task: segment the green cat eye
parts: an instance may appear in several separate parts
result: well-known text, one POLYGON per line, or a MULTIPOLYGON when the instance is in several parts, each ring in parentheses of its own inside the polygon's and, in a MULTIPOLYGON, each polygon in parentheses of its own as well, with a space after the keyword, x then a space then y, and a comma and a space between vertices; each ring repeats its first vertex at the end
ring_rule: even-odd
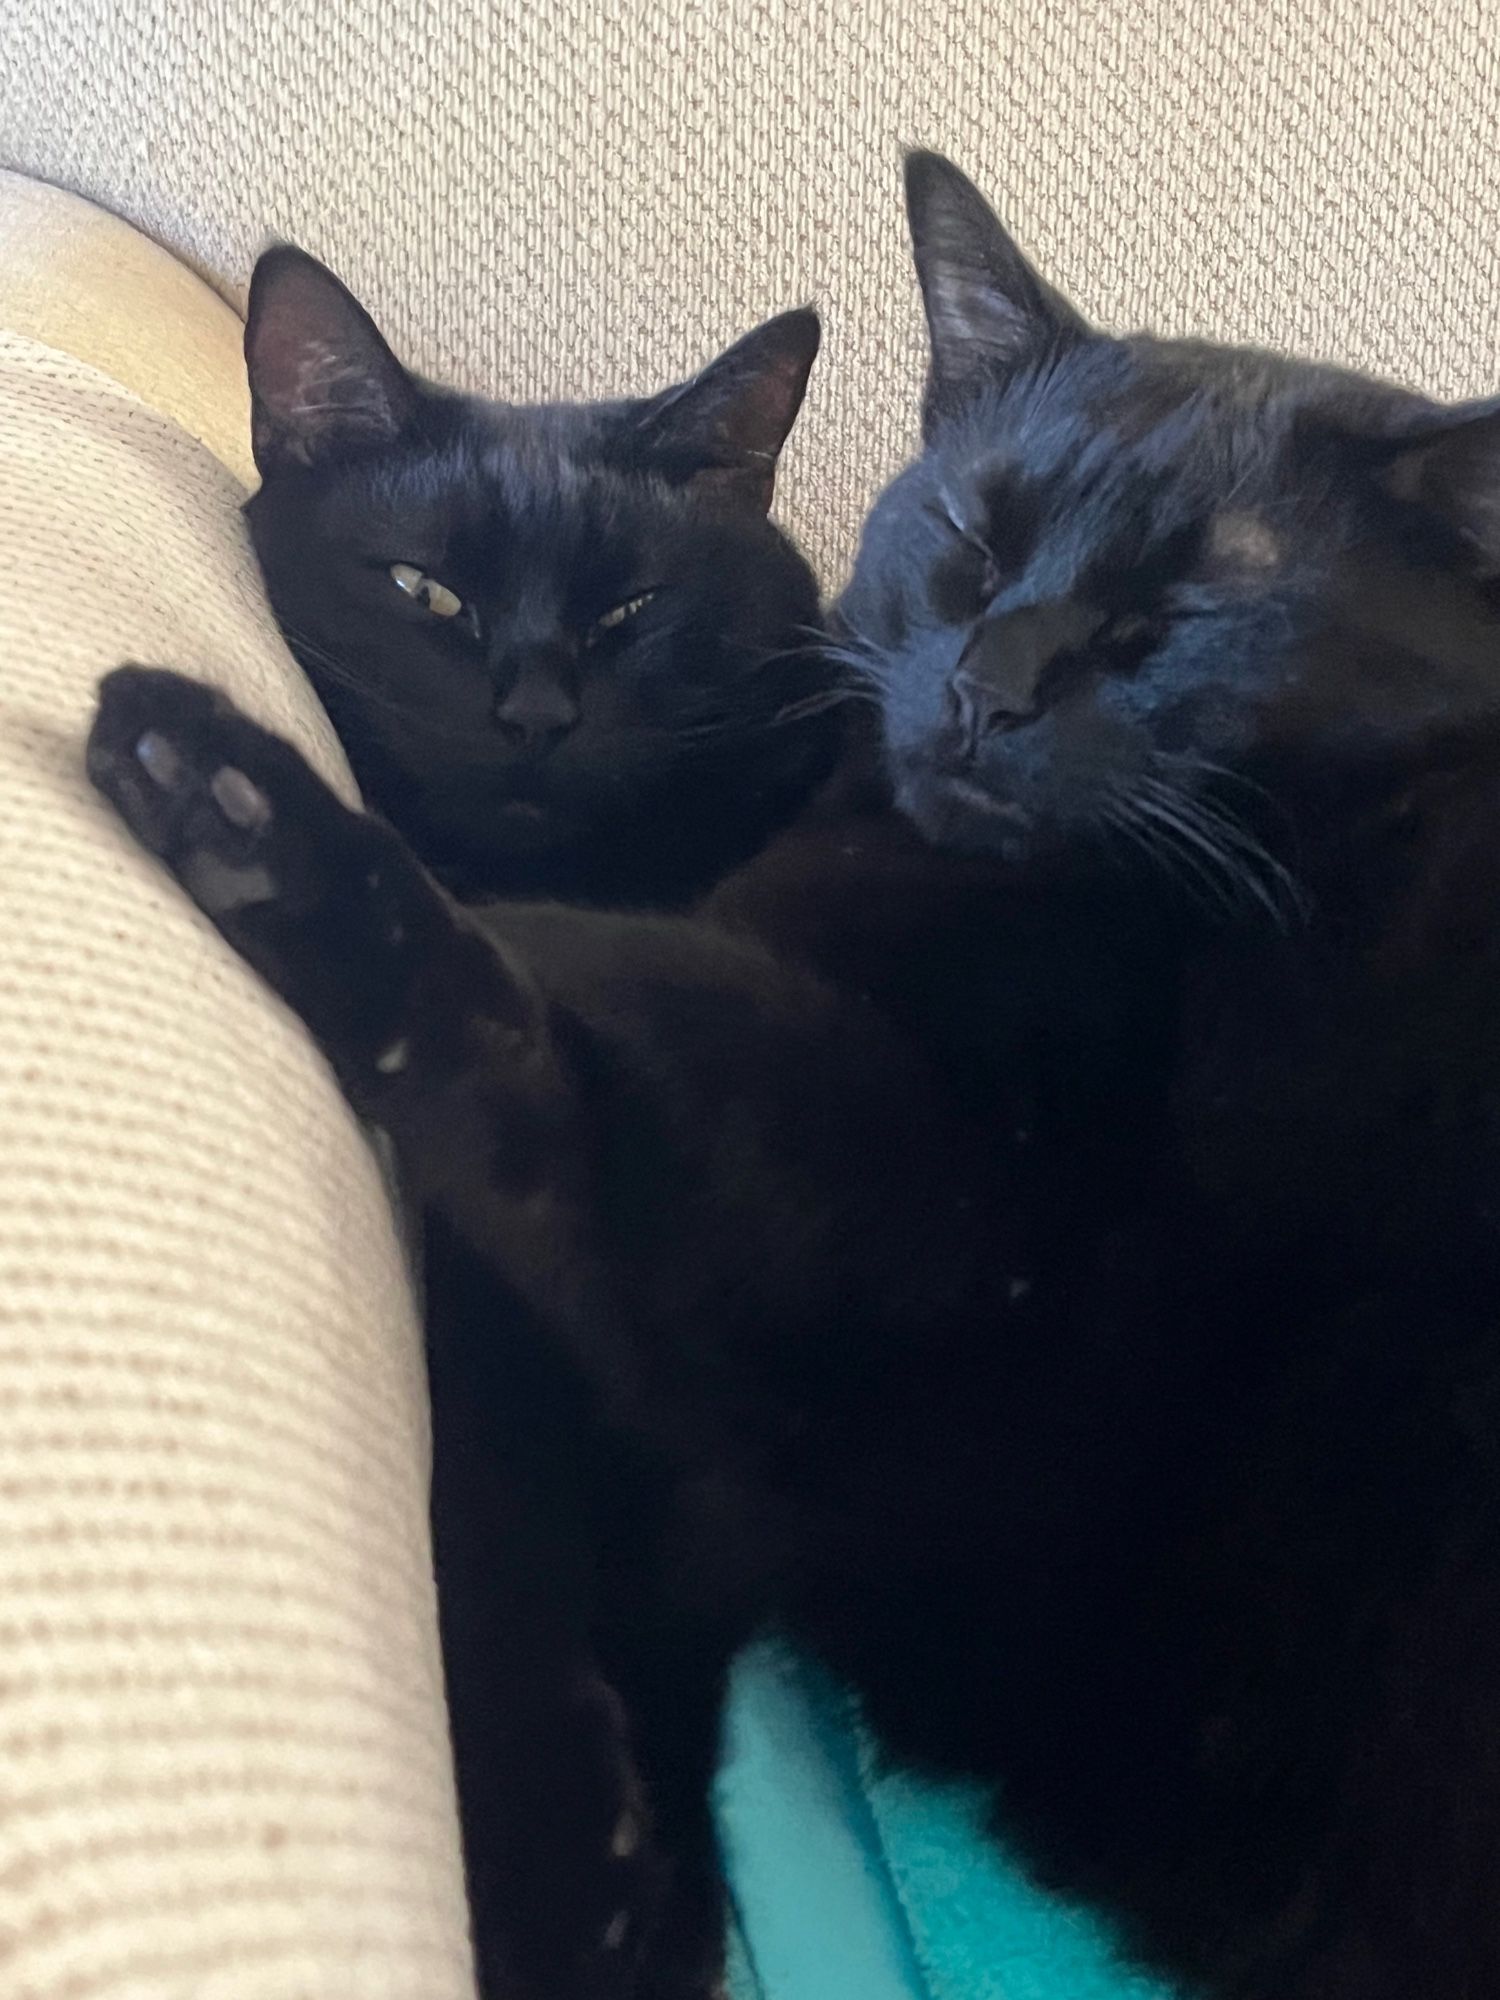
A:
POLYGON ((399 562, 389 565, 389 575, 396 586, 435 616, 445 619, 455 618, 464 609, 462 600, 448 587, 410 563, 399 562))
POLYGON ((596 620, 588 635, 588 643, 617 628, 647 605, 657 593, 657 588, 653 587, 636 594, 612 607, 596 620))

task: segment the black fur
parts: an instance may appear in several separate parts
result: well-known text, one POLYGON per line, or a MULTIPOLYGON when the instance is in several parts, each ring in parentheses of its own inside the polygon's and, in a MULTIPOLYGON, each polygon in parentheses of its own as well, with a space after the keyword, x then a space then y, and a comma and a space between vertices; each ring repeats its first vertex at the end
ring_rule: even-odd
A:
MULTIPOLYGON (((1357 2000, 1500 1991, 1500 1506, 1493 1483, 1500 1381, 1496 1237, 1500 812, 1500 405, 1448 408, 1338 371, 1195 343, 1099 337, 1037 278, 971 186, 943 160, 917 155, 907 169, 911 225, 933 342, 923 453, 876 505, 840 616, 881 695, 888 762, 902 807, 938 842, 1003 858, 1033 887, 1061 866, 1117 881, 1131 927, 1102 999, 1118 1061, 1094 1085, 1080 1122, 1104 1170, 1058 1219, 1058 1254, 1069 1273, 1099 1271, 1099 1296, 1053 1325, 1078 1370, 1039 1421, 1036 1490, 1064 1503, 1011 1553, 1030 1573, 999 1570, 975 1643, 877 1693, 877 1710, 903 1748, 1000 1778, 998 1814, 1047 1881, 1098 1898, 1141 1953, 1197 1990, 1249 2000, 1357 2000), (1138 871, 1177 888, 1168 905, 1143 903, 1138 871)), ((1080 949, 1077 908, 1058 904, 1057 960, 1080 949)))
MULTIPOLYGON (((305 253, 281 247, 256 266, 246 340, 262 486, 246 510, 270 597, 290 644, 329 708, 367 796, 449 888, 466 896, 564 894, 576 901, 668 908, 703 889, 809 803, 845 737, 844 682, 821 636, 816 585, 805 563, 767 517, 777 453, 798 411, 820 333, 812 312, 789 312, 753 331, 689 382, 654 397, 585 406, 514 407, 454 396, 412 377, 344 286, 305 253), (461 609, 442 619, 392 580, 400 561, 452 592, 461 609), (598 619, 654 585, 652 601, 612 627, 598 619)), ((649 1505, 646 1473, 595 1425, 590 1399, 536 1331, 526 1307, 433 1211, 424 1218, 424 1280, 434 1439, 433 1520, 449 1699, 481 1975, 487 1991, 586 1992, 632 1962, 637 1932, 662 1891, 627 1725, 597 1657, 595 1567, 603 1522, 624 1563, 637 1561, 622 1521, 649 1505)), ((703 1727, 711 1755, 714 1679, 703 1727)))
POLYGON ((302 252, 283 247, 262 257, 253 280, 246 340, 262 485, 245 510, 272 604, 291 645, 331 713, 368 801, 401 828, 447 885, 466 894, 548 894, 597 903, 682 903, 757 849, 828 772, 840 733, 814 581, 805 563, 767 517, 777 454, 797 414, 820 337, 815 313, 788 312, 754 330, 689 382, 651 398, 587 405, 515 406, 456 396, 413 378, 334 276, 302 252), (392 583, 391 565, 407 564, 450 590, 462 609, 439 618, 392 583), (649 601, 613 626, 599 622, 650 592, 649 601))
POLYGON ((633 917, 511 904, 455 915, 388 830, 343 810, 289 751, 189 682, 132 668, 106 680, 90 752, 93 778, 240 950, 305 1018, 361 1112, 387 1128, 428 1201, 573 1359, 625 1455, 619 1525, 581 1589, 628 1711, 672 1897, 641 1896, 643 1949, 613 1991, 700 1993, 713 1976, 715 1913, 704 1799, 722 1666, 737 1638, 777 1620, 856 1682, 894 1755, 990 1781, 998 1820, 1045 1880, 1098 1901, 1134 1951, 1215 2000, 1403 2000, 1500 1992, 1500 1377, 1496 1181, 1500 728, 1496 420, 1320 370, 1198 346, 1096 337, 1032 273, 961 175, 922 156, 908 186, 935 351, 924 455, 876 508, 842 613, 847 645, 879 691, 896 796, 941 853, 884 811, 786 832, 688 918, 633 917))

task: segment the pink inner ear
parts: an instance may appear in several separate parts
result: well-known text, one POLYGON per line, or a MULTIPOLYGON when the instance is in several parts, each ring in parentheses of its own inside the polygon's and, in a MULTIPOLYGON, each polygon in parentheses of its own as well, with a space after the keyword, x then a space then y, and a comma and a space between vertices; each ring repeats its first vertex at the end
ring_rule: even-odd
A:
POLYGON ((729 402, 720 425, 728 443, 751 458, 764 457, 770 470, 798 412, 804 391, 806 364, 801 356, 783 353, 772 358, 766 366, 751 376, 729 402))
POLYGON ((369 441, 396 434, 404 418, 409 391, 406 375, 361 307, 327 271, 309 261, 275 271, 267 294, 254 301, 246 351, 256 410, 256 449, 279 447, 302 462, 311 462, 320 447, 336 441, 369 441))

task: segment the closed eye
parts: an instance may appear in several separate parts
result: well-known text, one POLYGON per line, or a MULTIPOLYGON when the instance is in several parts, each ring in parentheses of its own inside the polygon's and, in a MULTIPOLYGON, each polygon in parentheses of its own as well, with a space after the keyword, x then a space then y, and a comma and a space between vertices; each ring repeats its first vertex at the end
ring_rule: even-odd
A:
POLYGON ((1166 626, 1160 618, 1133 612, 1120 615, 1104 627, 1096 643, 1103 651, 1115 672, 1132 671, 1144 663, 1160 646, 1165 636, 1166 626))
POLYGON ((977 594, 982 603, 989 603, 1000 587, 1000 571, 993 552, 982 534, 967 522, 960 508, 948 493, 941 492, 928 510, 947 532, 957 539, 957 548, 953 551, 957 572, 962 575, 964 590, 977 594))
POLYGON ((464 609, 463 599, 439 580, 423 572, 415 565, 405 562, 389 564, 388 573, 396 587, 433 615, 444 620, 456 618, 464 609))
MULTIPOLYGON (((939 619, 954 625, 965 625, 984 613, 995 599, 1001 584, 999 567, 990 551, 979 540, 966 534, 950 541, 933 564, 928 580, 928 597, 939 619)), ((945 526, 951 526, 946 514, 942 516, 945 526)))
POLYGON ((636 593, 613 606, 596 619, 585 636, 585 645, 592 645, 627 622, 648 605, 658 593, 660 586, 653 586, 636 593))

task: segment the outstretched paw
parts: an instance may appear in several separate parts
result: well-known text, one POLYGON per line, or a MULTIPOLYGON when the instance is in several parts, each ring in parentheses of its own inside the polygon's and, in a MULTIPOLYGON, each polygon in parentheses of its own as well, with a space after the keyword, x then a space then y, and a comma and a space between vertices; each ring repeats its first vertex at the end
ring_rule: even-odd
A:
POLYGON ((105 676, 87 750, 87 773, 145 848, 161 858, 189 895, 256 971, 301 1015, 340 1068, 392 1075, 404 1066, 404 1010, 420 953, 451 930, 451 920, 437 893, 392 831, 343 805, 292 746, 243 716, 221 693, 173 672, 131 665, 105 676))
POLYGON ((87 750, 87 773, 97 789, 113 804, 140 843, 165 861, 200 907, 213 918, 290 894, 306 899, 308 864, 316 858, 305 835, 334 831, 339 821, 352 818, 291 747, 243 717, 226 698, 206 685, 167 671, 127 664, 104 677, 87 750))

